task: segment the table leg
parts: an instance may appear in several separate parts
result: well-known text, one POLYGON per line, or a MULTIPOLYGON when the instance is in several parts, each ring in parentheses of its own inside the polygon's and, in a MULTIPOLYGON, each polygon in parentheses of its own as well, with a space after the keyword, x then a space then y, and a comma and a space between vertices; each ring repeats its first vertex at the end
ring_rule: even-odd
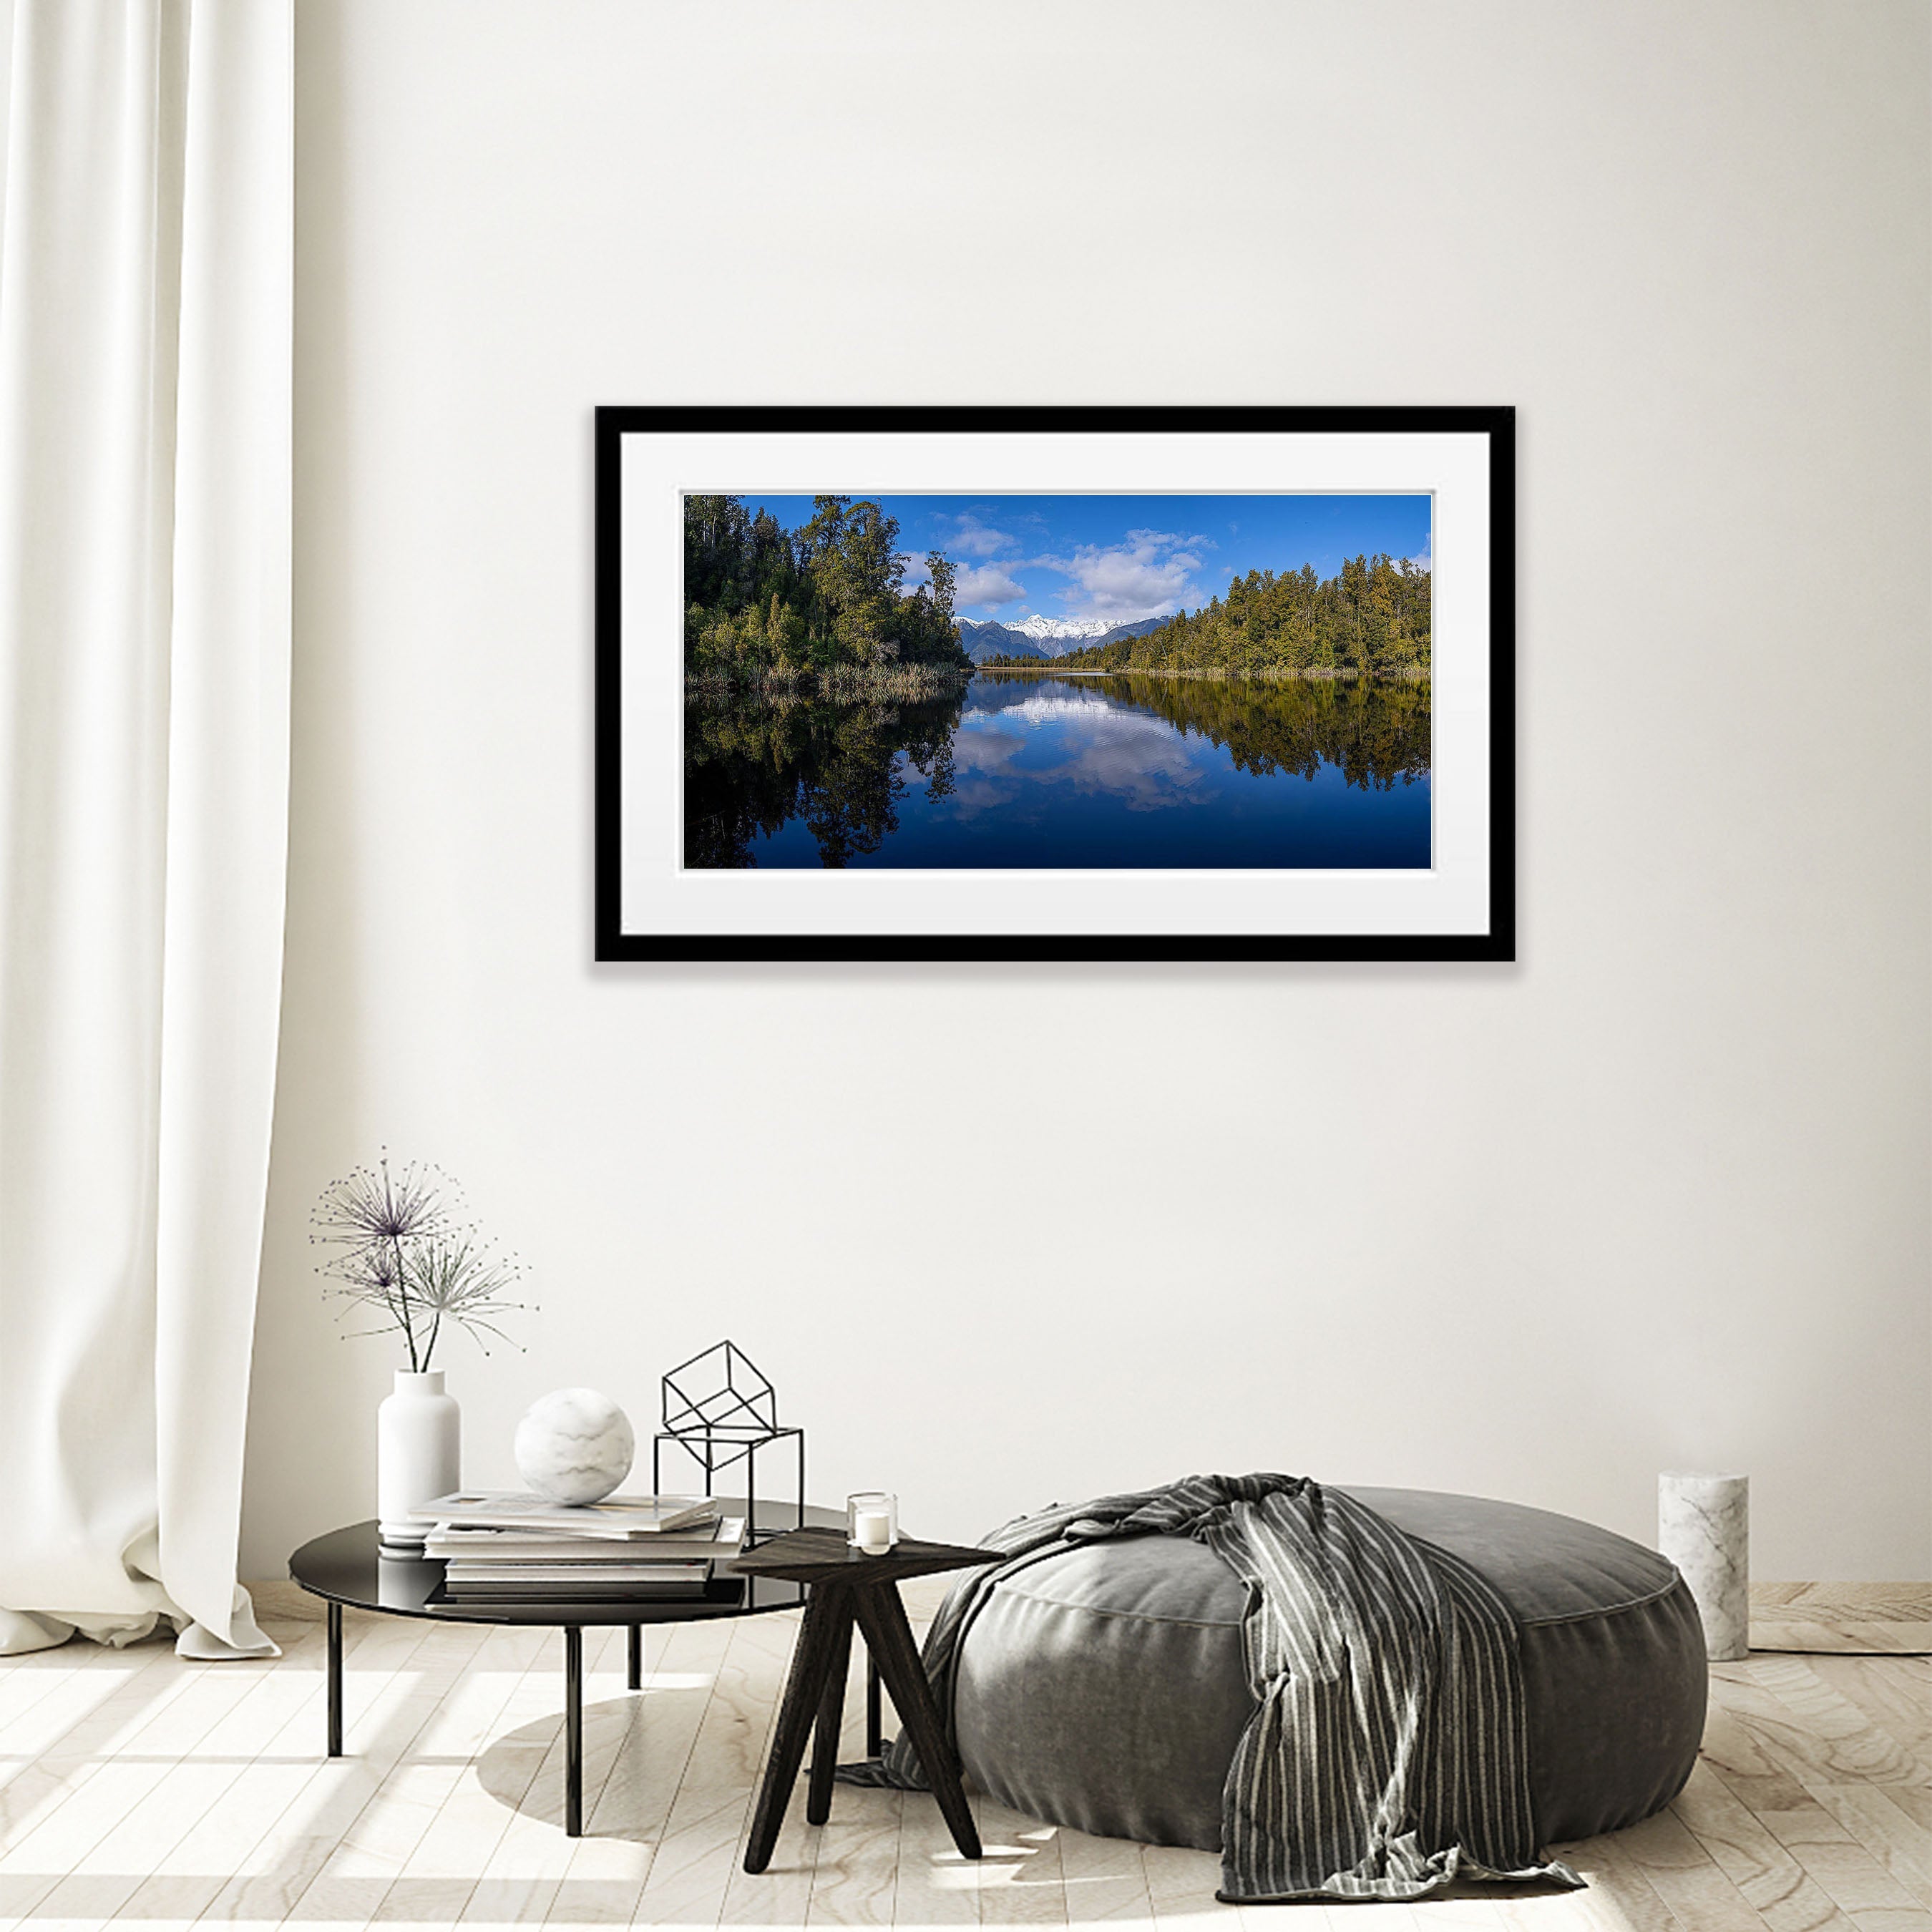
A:
POLYGON ((333 1600, 328 1602, 326 1611, 327 1640, 326 1696, 328 1756, 338 1758, 344 1754, 343 1737, 344 1685, 343 1682, 343 1616, 341 1604, 333 1600))
POLYGON ((824 1668, 824 1684, 817 1710, 812 1756, 808 1784, 807 1818, 808 1823, 820 1826, 829 1820, 832 1786, 838 1758, 854 1618, 848 1591, 838 1591, 831 1612, 838 1619, 830 1634, 830 1648, 824 1668))
POLYGON ((582 1836, 582 1630, 580 1627, 566 1626, 564 1631, 566 1678, 566 1753, 565 1828, 567 1836, 575 1838, 582 1836))
POLYGON ((632 1691, 641 1690, 644 1664, 644 1645, 641 1625, 632 1625, 628 1628, 628 1641, 627 1678, 628 1689, 632 1691))
POLYGON ((948 1744, 896 1587, 856 1589, 854 1608, 860 1628, 879 1666, 906 1733, 909 1736, 957 1846, 964 1856, 977 1859, 982 1852, 965 1797, 956 1756, 948 1744))
POLYGON ((875 1759, 882 1755, 884 1748, 880 1676, 878 1660, 867 1646, 866 1717, 866 1749, 868 1757, 875 1759))
POLYGON ((769 1865, 792 1786, 795 1782, 824 1695, 826 1672, 836 1625, 851 1611, 838 1600, 848 1594, 840 1588, 818 1584, 810 1588, 744 1858, 747 1873, 761 1873, 769 1865))

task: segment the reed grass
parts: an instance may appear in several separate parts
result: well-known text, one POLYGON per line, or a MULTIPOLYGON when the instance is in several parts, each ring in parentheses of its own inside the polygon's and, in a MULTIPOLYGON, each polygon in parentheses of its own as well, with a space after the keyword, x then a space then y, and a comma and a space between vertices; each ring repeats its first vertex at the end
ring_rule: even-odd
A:
POLYGON ((769 698, 812 697, 842 702, 918 701, 956 690, 974 674, 973 670, 918 664, 873 668, 842 665, 818 670, 767 670, 741 677, 716 673, 687 674, 685 686, 688 696, 717 700, 755 692, 769 698))

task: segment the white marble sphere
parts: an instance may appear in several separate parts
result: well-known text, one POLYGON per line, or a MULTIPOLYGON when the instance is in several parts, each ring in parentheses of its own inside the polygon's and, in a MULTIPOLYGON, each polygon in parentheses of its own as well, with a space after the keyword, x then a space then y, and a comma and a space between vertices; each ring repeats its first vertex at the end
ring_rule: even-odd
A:
POLYGON ((554 1390, 534 1402, 517 1426, 514 1454, 519 1472, 532 1491, 552 1501, 574 1506, 598 1502, 616 1490, 631 1470, 635 1449, 634 1431, 623 1411, 610 1399, 592 1389, 578 1388, 554 1390))

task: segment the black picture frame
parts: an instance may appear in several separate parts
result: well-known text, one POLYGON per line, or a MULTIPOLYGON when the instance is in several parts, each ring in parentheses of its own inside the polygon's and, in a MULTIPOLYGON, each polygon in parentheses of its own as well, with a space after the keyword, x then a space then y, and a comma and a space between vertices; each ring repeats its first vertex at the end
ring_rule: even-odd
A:
POLYGON ((1510 962, 1516 958, 1515 410, 1508 405, 1343 406, 602 406, 595 410, 595 955, 598 962, 1510 962), (1440 433, 1477 435, 1486 440, 1489 536, 1487 926, 1481 932, 1052 934, 962 932, 958 934, 795 933, 706 934, 627 932, 622 928, 622 444, 627 435, 790 432, 904 434, 1240 434, 1370 436, 1440 433))

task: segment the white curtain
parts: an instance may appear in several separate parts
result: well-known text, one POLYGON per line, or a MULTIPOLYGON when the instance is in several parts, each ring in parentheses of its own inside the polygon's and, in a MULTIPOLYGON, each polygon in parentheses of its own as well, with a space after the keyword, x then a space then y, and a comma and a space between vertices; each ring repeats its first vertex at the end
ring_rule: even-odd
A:
POLYGON ((292 0, 13 0, 0 256, 0 1650, 34 1648, 81 1631, 124 1642, 170 1618, 196 1655, 266 1650, 236 1578, 245 1406, 269 1145, 284 902, 290 628, 292 214, 292 0))

